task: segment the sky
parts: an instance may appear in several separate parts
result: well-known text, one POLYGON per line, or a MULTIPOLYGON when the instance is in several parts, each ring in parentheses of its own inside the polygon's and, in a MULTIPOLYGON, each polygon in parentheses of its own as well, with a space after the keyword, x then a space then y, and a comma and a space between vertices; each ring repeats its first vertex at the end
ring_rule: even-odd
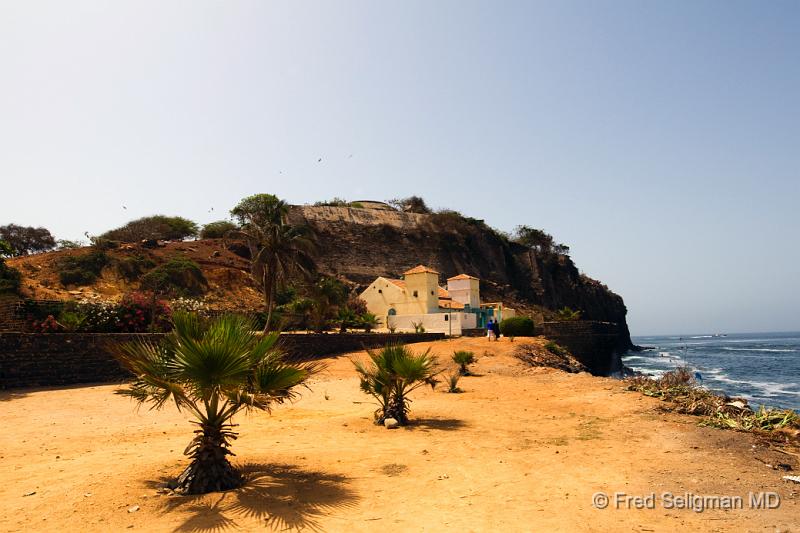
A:
POLYGON ((78 239, 150 214, 181 215, 202 223, 224 218, 241 197, 260 192, 273 193, 295 204, 334 198, 383 200, 417 194, 434 207, 455 209, 507 232, 522 224, 545 229, 570 248, 580 271, 603 282, 625 299, 632 335, 800 330, 800 1, 514 1, 177 1, 57 2, 0 1, 0 222, 48 227, 58 238, 78 239))

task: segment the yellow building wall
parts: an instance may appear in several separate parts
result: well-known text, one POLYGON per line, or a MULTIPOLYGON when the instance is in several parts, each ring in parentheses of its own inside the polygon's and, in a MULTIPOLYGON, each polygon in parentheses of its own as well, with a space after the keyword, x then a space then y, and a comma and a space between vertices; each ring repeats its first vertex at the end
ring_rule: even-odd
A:
POLYGON ((367 309, 378 317, 382 319, 383 324, 387 323, 385 319, 389 312, 389 309, 394 307, 399 314, 400 311, 396 308, 399 304, 405 302, 406 297, 404 291, 386 278, 379 277, 361 293, 360 298, 366 302, 367 309))
POLYGON ((425 272, 414 274, 407 274, 404 279, 406 285, 405 292, 405 298, 402 302, 398 302, 397 311, 397 315, 404 315, 437 313, 439 309, 438 288, 438 275, 433 273, 425 272))

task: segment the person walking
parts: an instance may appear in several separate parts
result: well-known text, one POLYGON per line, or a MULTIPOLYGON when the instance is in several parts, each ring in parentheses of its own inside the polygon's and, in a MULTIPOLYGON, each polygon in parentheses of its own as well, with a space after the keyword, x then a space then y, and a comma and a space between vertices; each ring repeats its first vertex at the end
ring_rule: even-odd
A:
POLYGON ((496 341, 500 340, 500 334, 501 336, 500 330, 499 321, 497 320, 496 319, 492 325, 492 330, 496 341))
POLYGON ((492 319, 489 319, 486 326, 487 333, 487 337, 489 341, 492 341, 494 336, 495 336, 493 327, 493 323, 492 319))

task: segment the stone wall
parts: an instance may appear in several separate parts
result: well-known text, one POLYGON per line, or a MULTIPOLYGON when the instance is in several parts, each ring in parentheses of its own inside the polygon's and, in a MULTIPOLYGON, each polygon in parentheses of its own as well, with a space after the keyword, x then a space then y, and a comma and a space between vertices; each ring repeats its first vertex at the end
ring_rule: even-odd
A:
POLYGON ((608 322, 590 321, 562 321, 558 322, 544 322, 541 326, 541 333, 549 339, 566 348, 595 375, 608 375, 621 370, 622 366, 620 354, 618 350, 620 331, 617 324, 608 322))
POLYGON ((7 331, 22 331, 24 326, 24 322, 17 311, 20 301, 18 297, 14 295, 0 295, 0 332, 7 331))
MULTIPOLYGON (((130 376, 111 355, 114 346, 138 338, 161 339, 164 334, 119 334, 73 333, 37 334, 23 333, 0 333, 0 389, 123 381, 130 376)), ((444 338, 443 334, 428 333, 424 334, 285 334, 281 336, 281 344, 292 359, 305 360, 383 346, 390 342, 402 342, 406 343, 436 340, 444 338)))

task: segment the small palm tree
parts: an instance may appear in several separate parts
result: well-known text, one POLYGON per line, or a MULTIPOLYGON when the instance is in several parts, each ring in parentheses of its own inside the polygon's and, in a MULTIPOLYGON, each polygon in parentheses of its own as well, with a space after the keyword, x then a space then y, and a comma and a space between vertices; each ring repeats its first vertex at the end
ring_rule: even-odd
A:
POLYGON ((455 351, 452 357, 452 359, 455 363, 459 365, 459 371, 462 376, 470 375, 468 365, 473 364, 476 360, 474 356, 473 352, 460 350, 462 351, 455 351))
POLYGON ((374 328, 378 327, 382 322, 374 313, 366 312, 359 317, 358 322, 361 327, 368 333, 374 328))
POLYGON ((375 397, 379 404, 375 417, 376 424, 382 424, 387 418, 393 418, 401 425, 407 425, 410 399, 406 398, 410 392, 426 384, 434 388, 437 382, 436 377, 439 373, 436 357, 430 355, 430 349, 420 354, 415 354, 405 346, 399 345, 388 345, 379 351, 368 350, 369 362, 354 360, 353 362, 360 379, 360 386, 362 391, 375 397))
POLYGON ((191 458, 191 463, 176 480, 174 490, 189 494, 198 494, 235 488, 243 482, 241 475, 229 462, 230 442, 237 437, 231 418, 240 411, 254 409, 269 411, 272 404, 292 399, 298 394, 292 389, 305 383, 319 368, 314 364, 296 364, 285 361, 283 352, 276 348, 278 333, 262 336, 255 332, 251 321, 242 317, 230 315, 205 324, 195 314, 177 313, 173 316, 174 328, 161 345, 144 339, 123 345, 115 356, 135 377, 132 384, 116 392, 132 398, 141 404, 150 402, 157 410, 173 400, 179 410, 184 409, 193 415, 196 436, 184 453, 191 458))
POLYGON ((581 314, 581 310, 574 310, 569 307, 565 306, 557 311, 556 316, 557 320, 562 321, 575 321, 580 320, 581 314))
POLYGON ((447 376, 448 391, 446 392, 453 393, 459 393, 464 392, 458 386, 458 382, 462 375, 460 372, 456 371, 447 376))

